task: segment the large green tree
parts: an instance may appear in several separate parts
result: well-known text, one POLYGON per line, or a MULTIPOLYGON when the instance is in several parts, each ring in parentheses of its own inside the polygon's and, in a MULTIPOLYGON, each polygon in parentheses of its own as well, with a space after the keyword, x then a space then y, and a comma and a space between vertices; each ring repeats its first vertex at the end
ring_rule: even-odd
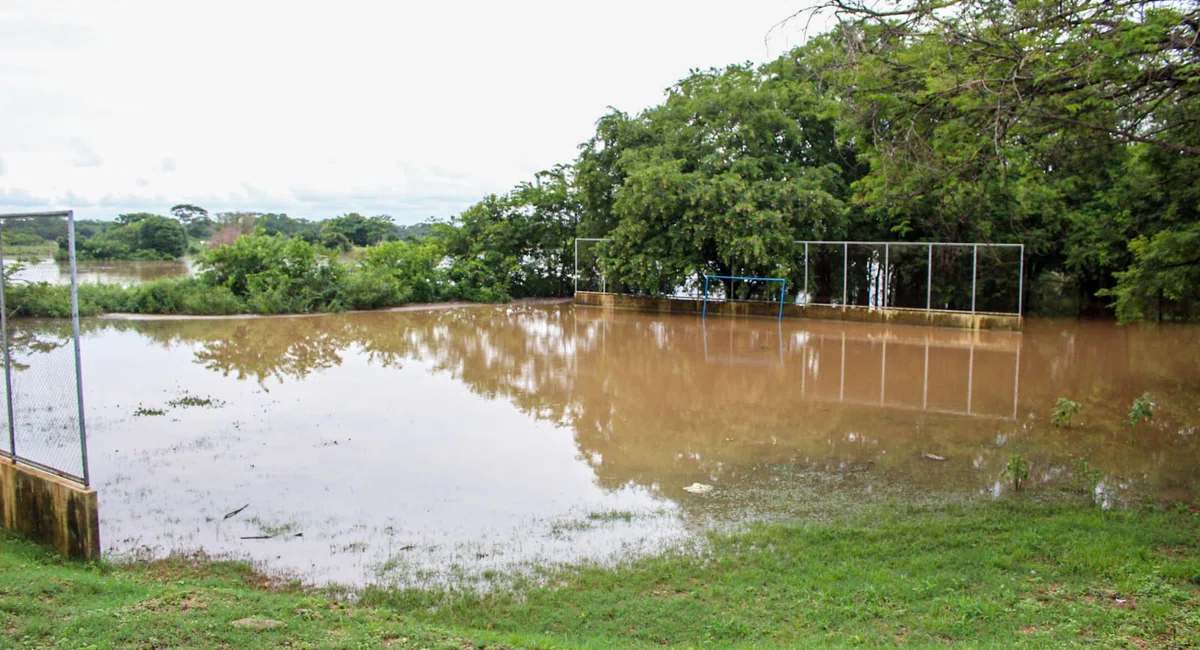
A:
POLYGON ((835 142, 835 124, 825 116, 828 109, 802 60, 784 59, 762 67, 742 66, 694 73, 671 89, 665 102, 633 118, 615 111, 600 121, 596 137, 584 145, 578 166, 586 229, 610 238, 601 255, 608 280, 628 290, 653 293, 669 290, 704 273, 797 277, 795 239, 840 238, 848 233, 847 182, 857 171, 852 147, 835 142))
POLYGON ((1086 299, 1114 284, 1114 274, 1134 261, 1126 244, 1135 237, 1186 226, 1196 220, 1195 182, 1200 154, 1200 51, 1197 47, 1197 7, 1196 3, 1086 0, 998 0, 904 1, 880 5, 859 0, 834 0, 816 8, 836 15, 838 26, 803 50, 837 104, 842 139, 856 143, 871 171, 856 183, 855 201, 891 236, 924 239, 1024 242, 1029 245, 1029 269, 1034 279, 1048 271, 1067 273, 1086 299))

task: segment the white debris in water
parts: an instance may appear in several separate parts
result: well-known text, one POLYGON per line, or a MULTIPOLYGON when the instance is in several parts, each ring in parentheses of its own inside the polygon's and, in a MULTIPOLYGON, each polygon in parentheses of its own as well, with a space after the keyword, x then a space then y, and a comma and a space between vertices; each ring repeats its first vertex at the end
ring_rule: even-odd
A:
POLYGON ((697 483, 692 484, 684 487, 683 490, 693 494, 704 494, 709 492, 713 489, 712 485, 697 483))

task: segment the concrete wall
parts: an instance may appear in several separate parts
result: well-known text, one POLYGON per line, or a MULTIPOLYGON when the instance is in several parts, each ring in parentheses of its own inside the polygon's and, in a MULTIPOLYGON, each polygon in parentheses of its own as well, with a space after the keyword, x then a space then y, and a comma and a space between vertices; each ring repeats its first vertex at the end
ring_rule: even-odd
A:
MULTIPOLYGON (((944 312, 894 308, 836 307, 812 305, 801 306, 784 304, 783 313, 784 318, 801 318, 958 328, 980 330, 1020 331, 1022 322, 1021 316, 985 313, 944 312)), ((627 310, 661 313, 681 313, 699 315, 703 312, 703 301, 696 299, 679 299, 584 292, 576 292, 574 302, 578 305, 627 310)), ((739 302, 710 302, 708 306, 708 315, 778 318, 780 304, 739 302)))
POLYGON ((6 457, 0 457, 0 524, 35 541, 52 546, 64 556, 82 559, 98 559, 100 555, 98 500, 96 491, 55 475, 16 463, 6 457))

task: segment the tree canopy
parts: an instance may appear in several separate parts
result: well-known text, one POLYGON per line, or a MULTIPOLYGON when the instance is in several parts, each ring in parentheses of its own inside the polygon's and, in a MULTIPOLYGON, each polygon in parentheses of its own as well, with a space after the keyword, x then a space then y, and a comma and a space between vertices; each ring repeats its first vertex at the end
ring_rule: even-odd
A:
MULTIPOLYGON (((1114 306, 1120 318, 1191 318, 1200 283, 1190 281, 1200 262, 1195 226, 1200 208, 1200 47, 1196 44, 1200 15, 1195 2, 1071 0, 907 0, 882 4, 858 0, 832 0, 794 16, 795 21, 823 12, 834 16, 834 28, 769 63, 696 71, 667 90, 664 102, 634 115, 614 110, 603 116, 571 166, 559 166, 576 236, 609 238, 599 249, 597 263, 617 290, 651 293, 670 291, 705 273, 797 277, 797 239, 1024 243, 1027 306, 1052 312, 1067 293, 1082 310, 1114 306)), ((510 287, 520 287, 533 271, 529 219, 538 213, 538 199, 521 185, 508 194, 488 197, 456 218, 444 232, 451 257, 510 287)), ((565 247, 539 244, 538 251, 565 247)))

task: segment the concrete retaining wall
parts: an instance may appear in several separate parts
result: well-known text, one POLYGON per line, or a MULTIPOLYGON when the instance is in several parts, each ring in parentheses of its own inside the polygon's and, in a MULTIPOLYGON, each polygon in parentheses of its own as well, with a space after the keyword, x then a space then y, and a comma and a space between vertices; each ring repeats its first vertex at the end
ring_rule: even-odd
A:
MULTIPOLYGON (((979 330, 1020 331, 1022 323, 1021 316, 1003 314, 927 311, 913 309, 784 305, 783 314, 784 318, 800 318, 957 328, 979 330)), ((574 302, 578 305, 615 309, 662 313, 679 313, 699 315, 703 312, 703 301, 698 299, 680 299, 585 292, 575 292, 574 302)), ((710 302, 708 304, 708 314, 716 316, 733 316, 778 318, 779 304, 742 302, 710 302)))
POLYGON ((96 491, 55 475, 13 462, 10 458, 0 457, 0 524, 35 541, 52 546, 65 557, 89 560, 100 558, 100 545, 98 500, 96 491))

